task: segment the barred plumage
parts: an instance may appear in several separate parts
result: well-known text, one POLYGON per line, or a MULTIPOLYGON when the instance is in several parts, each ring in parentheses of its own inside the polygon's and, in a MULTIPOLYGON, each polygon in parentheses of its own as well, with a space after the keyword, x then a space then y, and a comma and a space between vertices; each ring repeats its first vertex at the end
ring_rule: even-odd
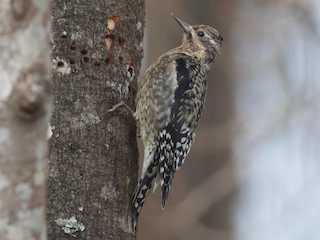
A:
POLYGON ((207 74, 221 52, 222 37, 213 27, 202 25, 190 26, 175 16, 174 17, 184 30, 183 42, 180 46, 165 53, 153 64, 149 68, 144 76, 138 83, 137 103, 135 115, 139 123, 141 136, 144 146, 144 160, 141 177, 133 196, 133 206, 136 213, 138 215, 147 195, 151 188, 154 181, 154 190, 160 182, 162 189, 162 207, 164 208, 167 202, 171 184, 175 173, 183 164, 195 138, 195 132, 204 107, 207 85, 207 74))

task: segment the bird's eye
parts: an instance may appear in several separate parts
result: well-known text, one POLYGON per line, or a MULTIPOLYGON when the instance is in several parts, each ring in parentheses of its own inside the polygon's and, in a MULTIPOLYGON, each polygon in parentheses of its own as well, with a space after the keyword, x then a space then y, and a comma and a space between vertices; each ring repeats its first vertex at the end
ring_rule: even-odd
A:
POLYGON ((199 37, 203 37, 205 35, 203 31, 198 31, 197 34, 199 37))

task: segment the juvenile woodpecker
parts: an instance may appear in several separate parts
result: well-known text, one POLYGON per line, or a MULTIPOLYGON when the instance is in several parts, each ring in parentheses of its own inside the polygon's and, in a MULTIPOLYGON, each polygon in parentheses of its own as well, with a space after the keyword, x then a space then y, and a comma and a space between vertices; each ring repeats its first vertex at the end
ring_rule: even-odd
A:
POLYGON ((144 146, 144 160, 142 170, 141 178, 135 190, 133 198, 133 207, 136 214, 138 215, 149 191, 154 181, 154 191, 160 182, 162 190, 162 208, 164 208, 167 202, 170 189, 175 173, 183 164, 195 138, 195 132, 204 107, 207 87, 207 76, 209 71, 214 64, 221 52, 221 47, 223 39, 216 29, 205 25, 199 25, 191 26, 172 14, 171 14, 184 30, 182 43, 180 46, 169 51, 160 56, 158 60, 149 67, 145 74, 138 83, 138 89, 136 101, 136 109, 135 116, 139 123, 141 136, 144 146))

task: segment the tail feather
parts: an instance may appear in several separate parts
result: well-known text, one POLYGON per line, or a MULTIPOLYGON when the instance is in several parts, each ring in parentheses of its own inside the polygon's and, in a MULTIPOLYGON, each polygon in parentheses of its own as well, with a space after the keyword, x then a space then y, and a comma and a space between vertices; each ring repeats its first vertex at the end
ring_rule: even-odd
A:
POLYGON ((162 208, 164 209, 167 203, 171 186, 175 172, 175 171, 173 168, 173 166, 172 161, 168 161, 164 156, 161 156, 160 159, 160 175, 162 190, 162 208))
POLYGON ((133 197, 133 205, 134 211, 136 215, 140 215, 139 214, 147 196, 152 186, 153 179, 157 176, 155 175, 153 175, 149 176, 147 175, 140 179, 140 180, 134 192, 133 197))
POLYGON ((162 187, 162 208, 164 209, 166 205, 168 200, 169 194, 171 187, 171 185, 173 181, 174 173, 169 174, 171 175, 166 175, 164 179, 163 179, 161 183, 162 187))

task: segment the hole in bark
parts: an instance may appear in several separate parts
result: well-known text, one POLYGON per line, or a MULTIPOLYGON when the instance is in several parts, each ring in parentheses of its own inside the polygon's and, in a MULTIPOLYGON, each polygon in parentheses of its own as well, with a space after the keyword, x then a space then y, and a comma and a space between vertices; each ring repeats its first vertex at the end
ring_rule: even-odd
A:
POLYGON ((85 49, 81 51, 82 56, 83 55, 86 55, 87 53, 87 49, 86 51, 85 49))
POLYGON ((83 56, 83 59, 85 63, 89 62, 89 57, 85 56, 84 58, 83 56))
POLYGON ((133 71, 134 71, 133 67, 129 66, 128 69, 127 69, 131 77, 133 77, 133 71))
POLYGON ((75 50, 76 48, 76 43, 74 42, 72 42, 70 46, 71 51, 72 50, 75 50))
POLYGON ((109 66, 111 65, 111 61, 110 58, 107 58, 105 61, 106 65, 109 66))
POLYGON ((121 37, 119 37, 118 41, 120 46, 123 48, 125 45, 125 39, 121 37))
POLYGON ((64 65, 65 64, 61 61, 60 60, 57 64, 58 67, 63 67, 64 65))
POLYGON ((119 16, 111 16, 107 18, 107 26, 108 30, 113 31, 118 25, 120 18, 119 16))
POLYGON ((95 61, 94 66, 99 67, 101 66, 101 63, 100 62, 96 62, 95 61))
POLYGON ((118 58, 120 62, 123 62, 123 57, 121 56, 118 58))
POLYGON ((115 36, 113 35, 106 35, 105 39, 105 43, 107 48, 107 50, 111 50, 113 48, 114 44, 115 36))
POLYGON ((69 62, 71 64, 75 64, 75 60, 74 59, 70 59, 69 62))

